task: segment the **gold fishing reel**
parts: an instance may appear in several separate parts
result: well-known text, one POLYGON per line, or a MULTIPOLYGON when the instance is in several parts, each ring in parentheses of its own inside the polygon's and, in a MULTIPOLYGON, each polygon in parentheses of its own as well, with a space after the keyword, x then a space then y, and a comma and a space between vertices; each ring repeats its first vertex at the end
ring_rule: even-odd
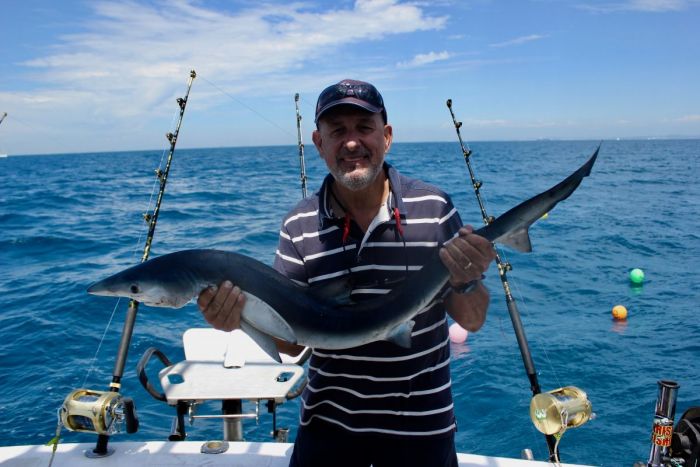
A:
POLYGON ((591 404, 583 390, 573 386, 567 386, 547 392, 538 394, 532 398, 530 406, 530 416, 533 423, 538 430, 547 435, 553 435, 559 433, 563 433, 566 429, 578 427, 594 417, 591 404))
POLYGON ((74 431, 92 433, 103 435, 110 435, 120 430, 121 424, 125 421, 127 433, 135 433, 138 429, 138 421, 132 399, 124 397, 117 392, 101 391, 86 389, 76 389, 67 396, 60 410, 61 422, 67 429, 74 431))

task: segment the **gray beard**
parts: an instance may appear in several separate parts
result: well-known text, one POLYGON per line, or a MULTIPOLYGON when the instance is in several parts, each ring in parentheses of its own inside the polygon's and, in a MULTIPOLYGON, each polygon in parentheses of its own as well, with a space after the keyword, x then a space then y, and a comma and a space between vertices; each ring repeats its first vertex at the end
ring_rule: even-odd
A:
POLYGON ((335 180, 344 187, 352 191, 359 191, 368 187, 374 182, 383 168, 382 164, 377 166, 370 166, 368 171, 362 175, 353 175, 343 172, 336 167, 330 171, 335 180))

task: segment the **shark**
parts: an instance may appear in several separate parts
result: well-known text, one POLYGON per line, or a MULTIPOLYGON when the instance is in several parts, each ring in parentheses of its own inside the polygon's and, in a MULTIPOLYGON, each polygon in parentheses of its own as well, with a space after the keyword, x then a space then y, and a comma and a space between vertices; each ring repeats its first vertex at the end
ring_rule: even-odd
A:
MULTIPOLYGON (((357 303, 351 301, 348 281, 336 280, 317 286, 304 285, 291 280, 269 266, 251 257, 234 252, 208 249, 192 249, 173 252, 151 259, 112 275, 89 286, 88 293, 102 296, 127 297, 148 306, 179 308, 192 301, 204 289, 228 280, 240 287, 247 299, 241 317, 241 328, 265 351, 279 361, 273 337, 295 344, 329 350, 350 348, 381 340, 389 341, 403 347, 410 347, 414 316, 442 297, 449 279, 449 273, 439 257, 437 249, 419 271, 409 276, 389 293, 379 297, 357 303)), ((590 173, 600 150, 599 146, 586 162, 562 181, 549 189, 517 205, 474 232, 494 243, 504 244, 520 252, 530 252, 532 248, 529 233, 530 226, 573 193, 590 173)))

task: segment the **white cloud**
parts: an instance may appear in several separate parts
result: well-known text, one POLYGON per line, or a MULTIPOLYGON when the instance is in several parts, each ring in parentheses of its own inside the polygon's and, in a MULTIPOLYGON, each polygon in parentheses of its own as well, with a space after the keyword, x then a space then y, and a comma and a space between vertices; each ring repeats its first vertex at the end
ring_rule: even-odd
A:
POLYGON ((397 67, 402 68, 411 68, 418 67, 435 62, 449 59, 452 55, 448 51, 436 52, 432 52, 432 51, 426 54, 418 54, 409 61, 401 62, 397 63, 397 67))
POLYGON ((235 91, 270 93, 269 76, 294 72, 304 63, 331 53, 343 45, 379 39, 385 36, 444 27, 445 18, 427 17, 418 7, 391 0, 358 0, 351 8, 314 12, 303 4, 265 5, 234 13, 229 13, 208 9, 197 2, 179 0, 150 5, 131 2, 102 2, 94 5, 98 19, 88 26, 88 30, 61 37, 56 52, 23 63, 39 72, 39 79, 52 87, 78 89, 96 97, 117 94, 129 99, 133 113, 139 113, 156 105, 160 99, 180 88, 190 69, 194 68, 204 76, 216 77, 218 82, 235 91))
POLYGON ((506 119, 471 119, 463 123, 468 126, 483 127, 507 127, 512 125, 512 122, 506 119))
POLYGON ((678 11, 683 9, 686 5, 686 0, 630 0, 628 3, 628 8, 632 10, 647 11, 653 12, 660 11, 678 11))
MULTIPOLYGON (((444 28, 447 17, 430 16, 419 5, 398 0, 357 0, 351 4, 343 2, 331 8, 310 3, 263 3, 237 10, 210 6, 202 0, 157 0, 153 2, 119 1, 108 0, 88 4, 94 11, 93 17, 82 21, 82 30, 57 38, 47 52, 21 63, 35 82, 34 91, 25 87, 22 93, 7 93, 6 103, 14 102, 25 118, 39 128, 58 126, 47 115, 70 115, 77 120, 92 121, 95 115, 114 121, 113 131, 128 133, 126 121, 173 114, 174 98, 181 95, 190 70, 195 69, 202 80, 207 78, 232 95, 275 98, 308 88, 316 90, 334 79, 343 78, 327 72, 346 60, 356 69, 373 69, 382 59, 366 44, 391 36, 444 28)), ((198 85, 196 106, 204 107, 222 103, 223 95, 212 87, 198 85)), ((90 131, 85 123, 79 129, 84 134, 90 131)))
POLYGON ((623 11, 658 12, 679 11, 687 9, 691 3, 697 3, 697 0, 626 0, 626 1, 592 4, 586 3, 579 5, 579 8, 599 13, 609 13, 623 11))
POLYGON ((676 122, 683 123, 691 123, 700 122, 700 115, 696 114, 692 114, 694 115, 687 115, 680 117, 676 119, 676 122))
POLYGON ((524 44, 525 43, 540 40, 545 38, 549 36, 537 34, 533 34, 531 35, 523 36, 519 37, 509 40, 503 42, 490 44, 490 47, 505 47, 524 44))
POLYGON ((385 36, 444 27, 445 18, 426 17, 420 8, 393 0, 357 0, 352 8, 313 12, 304 4, 263 5, 232 14, 213 10, 189 0, 178 0, 150 5, 128 2, 104 2, 96 4, 97 21, 92 24, 89 31, 65 36, 59 47, 63 52, 28 61, 24 65, 45 70, 44 80, 55 83, 70 83, 95 93, 129 87, 138 83, 155 88, 151 94, 160 95, 164 87, 179 85, 191 67, 209 76, 223 77, 235 88, 257 88, 258 77, 274 73, 293 71, 306 61, 323 56, 346 44, 380 39, 385 36))

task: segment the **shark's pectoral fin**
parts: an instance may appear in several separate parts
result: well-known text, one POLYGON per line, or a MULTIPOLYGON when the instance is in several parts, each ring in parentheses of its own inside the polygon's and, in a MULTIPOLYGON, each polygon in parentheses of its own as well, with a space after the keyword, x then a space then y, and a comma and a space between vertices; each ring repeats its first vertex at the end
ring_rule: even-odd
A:
POLYGON ((496 240, 496 241, 506 245, 518 251, 527 253, 532 251, 529 235, 529 226, 527 227, 510 232, 496 240))
POLYGON ((393 328, 387 335, 386 340, 404 348, 411 348, 411 333, 415 323, 412 319, 399 325, 393 328))
MULTIPOLYGON (((241 329, 268 355, 274 360, 281 364, 282 361, 274 339, 270 336, 263 333, 248 323, 242 320, 241 323, 241 329)), ((234 363, 233 366, 242 366, 240 363, 236 365, 234 363)))
POLYGON ((252 294, 246 292, 246 302, 242 314, 242 320, 248 323, 258 330, 267 335, 276 337, 290 343, 297 344, 297 338, 292 328, 281 315, 264 301, 252 294))

